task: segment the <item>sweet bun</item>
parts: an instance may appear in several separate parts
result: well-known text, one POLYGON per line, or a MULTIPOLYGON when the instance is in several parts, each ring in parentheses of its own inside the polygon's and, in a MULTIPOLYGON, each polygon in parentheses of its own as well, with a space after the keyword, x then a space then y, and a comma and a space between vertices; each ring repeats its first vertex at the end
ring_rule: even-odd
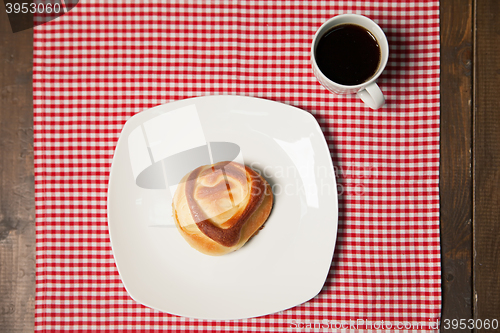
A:
POLYGON ((264 178, 247 166, 234 162, 220 162, 215 164, 202 166, 185 175, 176 190, 173 200, 173 215, 177 228, 186 241, 195 249, 207 255, 223 255, 234 251, 242 247, 251 237, 257 233, 266 221, 271 211, 273 204, 273 195, 270 186, 264 178))

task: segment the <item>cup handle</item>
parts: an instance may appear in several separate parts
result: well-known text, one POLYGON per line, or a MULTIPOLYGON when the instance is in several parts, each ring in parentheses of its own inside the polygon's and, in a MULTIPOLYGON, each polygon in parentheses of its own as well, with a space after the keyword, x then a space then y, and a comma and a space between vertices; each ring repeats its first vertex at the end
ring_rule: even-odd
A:
POLYGON ((375 82, 373 82, 357 93, 357 95, 366 105, 375 110, 379 108, 385 104, 385 99, 383 93, 375 82))

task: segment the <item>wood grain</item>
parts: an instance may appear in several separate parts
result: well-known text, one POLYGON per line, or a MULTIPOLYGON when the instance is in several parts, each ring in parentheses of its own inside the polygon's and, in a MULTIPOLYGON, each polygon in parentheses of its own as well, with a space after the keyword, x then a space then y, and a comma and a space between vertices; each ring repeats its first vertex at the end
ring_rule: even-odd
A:
MULTIPOLYGON (((472 158, 471 150, 472 146, 472 40, 473 0, 442 0, 440 5, 441 41, 441 130, 440 187, 441 205, 440 209, 442 257, 442 274, 443 302, 442 319, 471 319, 473 315, 472 302, 472 176, 471 168, 472 158)), ((441 328, 443 332, 455 332, 455 330, 441 328)))
POLYGON ((32 29, 13 34, 2 4, 0 7, 0 174, 0 332, 34 332, 35 265, 35 215, 34 192, 32 91, 32 29))
MULTIPOLYGON (((474 282, 473 280, 475 318, 483 320, 490 319, 496 319, 500 321, 500 172, 500 30, 500 2, 496 0, 476 0, 476 30, 474 47, 475 53, 474 84, 474 140, 473 147, 474 211, 473 218, 475 255, 474 260, 474 282)), ((477 332, 489 331, 483 328, 477 332)))

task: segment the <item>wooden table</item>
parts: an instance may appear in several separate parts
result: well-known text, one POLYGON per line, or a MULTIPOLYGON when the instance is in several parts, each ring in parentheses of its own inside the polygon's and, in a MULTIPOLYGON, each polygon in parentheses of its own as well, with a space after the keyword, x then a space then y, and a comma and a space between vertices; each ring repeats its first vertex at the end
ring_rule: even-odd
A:
MULTIPOLYGON (((441 163, 440 172, 443 304, 442 321, 457 319, 500 320, 500 192, 497 188, 500 184, 500 91, 500 11, 500 0, 441 0, 441 163)), ((32 47, 33 30, 28 30, 12 34, 5 11, 0 5, 0 116, 0 332, 32 332, 34 327, 35 281, 35 211, 33 154, 32 47)), ((473 329, 456 330, 442 328, 443 332, 469 332, 473 329)))

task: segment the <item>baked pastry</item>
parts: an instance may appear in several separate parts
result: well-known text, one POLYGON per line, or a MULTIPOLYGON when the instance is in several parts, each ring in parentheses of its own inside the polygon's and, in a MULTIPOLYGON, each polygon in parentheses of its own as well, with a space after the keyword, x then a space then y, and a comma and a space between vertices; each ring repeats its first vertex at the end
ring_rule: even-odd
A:
POLYGON ((193 248, 207 255, 223 255, 234 251, 240 248, 254 235, 260 230, 270 214, 273 203, 273 195, 270 186, 267 181, 252 169, 236 162, 220 162, 215 164, 202 166, 185 175, 176 190, 173 200, 173 214, 176 225, 180 233, 193 248))

